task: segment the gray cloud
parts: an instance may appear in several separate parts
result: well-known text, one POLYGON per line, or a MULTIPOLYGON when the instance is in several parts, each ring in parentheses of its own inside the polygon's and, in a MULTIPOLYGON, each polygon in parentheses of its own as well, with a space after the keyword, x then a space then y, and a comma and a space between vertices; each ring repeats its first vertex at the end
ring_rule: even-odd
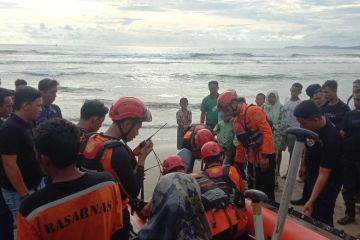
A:
POLYGON ((19 8, 19 5, 17 3, 6 1, 0 1, 0 9, 12 9, 19 8))
MULTIPOLYGON (((360 0, 237 0, 145 0, 129 1, 101 0, 106 4, 119 12, 119 17, 112 17, 105 15, 98 15, 89 20, 88 25, 79 25, 75 22, 61 26, 55 26, 45 22, 34 25, 26 25, 18 32, 25 32, 29 40, 43 41, 85 42, 97 41, 112 44, 185 44, 204 43, 225 45, 231 44, 251 47, 262 46, 268 47, 290 45, 357 45, 360 34, 360 0), (137 11, 149 13, 169 12, 176 10, 180 12, 200 13, 204 20, 208 17, 212 19, 227 17, 227 24, 234 19, 234 24, 215 25, 212 27, 210 21, 207 28, 177 24, 176 26, 166 24, 166 19, 161 23, 146 22, 146 18, 132 18, 132 11, 137 11), (139 20, 142 24, 131 25, 139 20)), ((4 1, 0 1, 0 8, 15 8, 20 6, 4 1)), ((13 32, 17 31, 14 26, 9 31, 13 37, 13 32)), ((100 0, 80 0, 83 2, 100 0)))
POLYGON ((131 25, 133 22, 142 20, 143 19, 133 18, 122 18, 120 21, 122 25, 131 25))

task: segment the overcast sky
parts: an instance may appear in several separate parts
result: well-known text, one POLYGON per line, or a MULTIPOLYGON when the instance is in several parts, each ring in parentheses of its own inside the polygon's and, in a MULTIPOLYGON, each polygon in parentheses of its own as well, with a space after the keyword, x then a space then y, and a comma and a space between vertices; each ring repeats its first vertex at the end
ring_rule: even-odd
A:
POLYGON ((360 45, 360 0, 127 0, 33 0, 20 0, 8 1, 0 0, 0 43, 54 44, 97 45, 101 44, 116 45, 207 46, 254 47, 281 47, 289 45, 337 45, 341 46, 360 45))

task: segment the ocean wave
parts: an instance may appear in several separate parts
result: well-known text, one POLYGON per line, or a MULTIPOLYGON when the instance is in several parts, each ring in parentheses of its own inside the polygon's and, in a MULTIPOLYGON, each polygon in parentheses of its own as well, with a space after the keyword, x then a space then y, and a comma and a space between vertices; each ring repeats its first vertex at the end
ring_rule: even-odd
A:
POLYGON ((0 54, 15 54, 19 52, 20 51, 14 50, 0 50, 0 54))
POLYGON ((339 54, 335 56, 339 56, 351 58, 360 58, 360 54, 339 54))
POLYGON ((192 75, 188 74, 176 74, 170 75, 174 78, 189 80, 196 79, 205 79, 226 80, 258 80, 275 79, 279 79, 284 78, 287 76, 284 74, 268 74, 262 75, 256 74, 252 75, 248 74, 239 75, 223 74, 210 74, 203 73, 199 74, 192 75))
MULTIPOLYGON (((142 125, 142 128, 147 129, 158 129, 164 125, 164 123, 160 124, 155 124, 147 123, 142 125)), ((71 118, 67 118, 67 120, 76 124, 78 123, 79 119, 78 117, 69 117, 71 118)), ((177 125, 175 124, 168 124, 163 128, 166 129, 172 129, 177 128, 177 125)), ((102 127, 103 128, 107 128, 111 125, 111 121, 107 122, 103 122, 102 127)))
MULTIPOLYGON (((178 109, 179 107, 179 103, 163 102, 146 102, 146 106, 151 110, 152 109, 178 109)), ((193 109, 200 109, 201 104, 199 103, 197 104, 190 104, 190 107, 193 109)))
MULTIPOLYGON (((179 103, 169 102, 145 102, 145 104, 150 110, 170 110, 179 109, 179 103)), ((59 91, 64 92, 86 92, 99 91, 103 92, 106 90, 95 88, 80 88, 82 87, 75 88, 71 87, 59 86, 59 91)), ((92 97, 93 98, 88 98, 84 99, 82 98, 74 99, 74 101, 83 102, 87 99, 97 99, 102 102, 107 106, 110 107, 116 100, 100 98, 92 97)), ((201 103, 197 103, 193 104, 189 104, 189 108, 194 109, 200 109, 201 103)))
POLYGON ((200 58, 217 57, 236 57, 252 57, 256 56, 250 53, 192 53, 188 55, 190 56, 188 57, 193 58, 200 58))
POLYGON ((293 58, 297 58, 300 57, 298 58, 303 57, 314 57, 314 55, 309 55, 303 54, 293 53, 295 54, 291 54, 290 57, 293 58))
POLYGON ((30 52, 40 55, 73 55, 77 53, 70 53, 55 51, 47 51, 35 50, 31 50, 30 52))
POLYGON ((217 78, 222 79, 246 80, 258 80, 275 79, 284 78, 285 76, 285 74, 277 74, 259 75, 258 74, 252 75, 247 74, 241 75, 236 75, 218 74, 220 75, 215 75, 217 78))
POLYGON ((35 71, 23 71, 18 73, 31 76, 54 77, 67 76, 78 76, 87 75, 91 75, 106 74, 104 73, 95 72, 81 71, 71 71, 63 72, 49 71, 45 72, 35 71))
POLYGON ((75 87, 71 87, 61 86, 61 84, 58 88, 59 91, 64 92, 72 93, 83 92, 94 92, 94 91, 98 92, 102 92, 105 90, 98 88, 89 88, 75 87))
POLYGON ((157 95, 160 97, 165 98, 171 98, 180 96, 177 94, 168 94, 164 93, 164 94, 157 95))

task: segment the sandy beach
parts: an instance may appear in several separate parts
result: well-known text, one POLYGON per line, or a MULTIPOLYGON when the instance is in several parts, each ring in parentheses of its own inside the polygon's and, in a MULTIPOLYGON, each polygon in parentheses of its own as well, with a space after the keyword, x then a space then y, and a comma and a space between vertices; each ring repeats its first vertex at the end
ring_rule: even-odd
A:
MULTIPOLYGON (((153 140, 155 153, 157 154, 161 161, 168 155, 177 153, 176 146, 176 129, 165 129, 159 132, 159 134, 155 136, 153 140), (167 138, 172 135, 174 136, 174 142, 169 142, 168 140, 164 140, 166 135, 167 138)), ((360 224, 359 213, 360 207, 356 207, 358 212, 356 222, 345 226, 340 225, 335 222, 344 215, 345 208, 343 199, 340 193, 335 207, 334 220, 335 228, 343 230, 347 233, 360 238, 360 224)), ((145 183, 145 200, 150 199, 154 188, 158 179, 160 175, 158 166, 147 171, 146 170, 145 183)), ((284 175, 288 167, 288 160, 289 156, 287 152, 283 152, 283 159, 280 170, 280 174, 284 175)), ((279 186, 275 192, 276 197, 276 201, 279 202, 281 198, 282 192, 286 179, 279 178, 279 186)), ((301 196, 303 184, 296 181, 292 199, 297 199, 301 196)), ((146 168, 154 166, 157 164, 154 153, 150 155, 146 162, 146 168)), ((134 141, 136 143, 142 139, 142 136, 149 136, 151 131, 147 129, 143 129, 140 136, 134 141)), ((200 168, 200 161, 197 161, 195 167, 194 171, 198 171, 200 168)), ((293 206, 297 211, 302 211, 302 206, 293 206)))

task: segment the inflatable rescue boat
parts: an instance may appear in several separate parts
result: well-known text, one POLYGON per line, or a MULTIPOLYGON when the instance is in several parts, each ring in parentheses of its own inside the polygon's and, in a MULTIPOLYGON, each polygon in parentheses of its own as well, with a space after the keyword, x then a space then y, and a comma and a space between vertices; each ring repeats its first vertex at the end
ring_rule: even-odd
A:
MULTIPOLYGON (((347 234, 343 231, 329 226, 304 215, 292 208, 289 208, 284 227, 282 237, 283 240, 329 240, 327 239, 336 240, 360 240, 360 239, 347 234)), ((271 239, 277 219, 279 203, 263 203, 262 210, 262 214, 264 230, 264 239, 271 239)), ((252 212, 251 201, 246 199, 246 213, 248 220, 245 233, 241 232, 237 237, 237 239, 254 239, 255 231, 252 212)), ((131 216, 131 221, 135 234, 141 230, 145 223, 134 211, 131 216)))

